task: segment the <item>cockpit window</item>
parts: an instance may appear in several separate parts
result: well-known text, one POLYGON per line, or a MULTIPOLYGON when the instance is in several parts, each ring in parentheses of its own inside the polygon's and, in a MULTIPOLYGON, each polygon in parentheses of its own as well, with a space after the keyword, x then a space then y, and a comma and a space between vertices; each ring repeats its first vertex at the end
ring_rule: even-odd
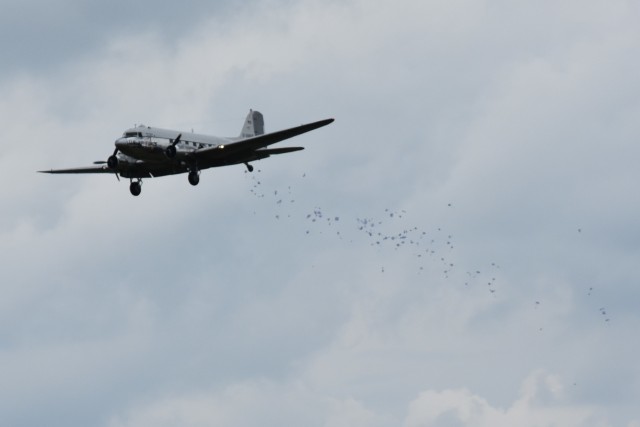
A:
POLYGON ((126 138, 134 137, 138 137, 138 138, 142 137, 142 134, 139 132, 125 132, 123 136, 126 138))

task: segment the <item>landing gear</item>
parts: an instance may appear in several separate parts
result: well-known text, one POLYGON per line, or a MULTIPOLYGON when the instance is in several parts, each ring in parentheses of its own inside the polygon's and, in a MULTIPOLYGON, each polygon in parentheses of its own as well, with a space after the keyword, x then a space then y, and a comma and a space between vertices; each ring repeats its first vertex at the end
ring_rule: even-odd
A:
POLYGON ((194 186, 198 185, 199 181, 199 175, 198 171, 194 170, 193 170, 189 172, 188 176, 188 180, 190 184, 194 186))
POLYGON ((253 166, 246 162, 244 163, 247 168, 248 172, 253 172, 254 168, 253 166))
POLYGON ((137 180, 139 181, 131 181, 130 187, 130 191, 133 196, 139 196, 141 193, 141 180, 137 180))

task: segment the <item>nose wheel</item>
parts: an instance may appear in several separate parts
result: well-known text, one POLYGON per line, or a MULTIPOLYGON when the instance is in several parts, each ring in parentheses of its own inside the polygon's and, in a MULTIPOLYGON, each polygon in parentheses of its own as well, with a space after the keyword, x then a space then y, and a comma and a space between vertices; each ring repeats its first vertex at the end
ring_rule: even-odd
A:
POLYGON ((139 181, 131 181, 130 186, 130 191, 133 196, 139 196, 141 193, 141 180, 137 180, 139 181))

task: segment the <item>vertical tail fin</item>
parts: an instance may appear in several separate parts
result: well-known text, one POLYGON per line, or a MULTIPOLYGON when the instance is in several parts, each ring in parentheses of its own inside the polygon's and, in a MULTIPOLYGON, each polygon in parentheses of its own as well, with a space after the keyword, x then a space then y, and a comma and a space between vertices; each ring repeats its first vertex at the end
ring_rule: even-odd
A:
POLYGON ((247 116, 239 138, 248 138, 264 134, 264 121, 263 116, 260 112, 256 111, 250 110, 247 116))

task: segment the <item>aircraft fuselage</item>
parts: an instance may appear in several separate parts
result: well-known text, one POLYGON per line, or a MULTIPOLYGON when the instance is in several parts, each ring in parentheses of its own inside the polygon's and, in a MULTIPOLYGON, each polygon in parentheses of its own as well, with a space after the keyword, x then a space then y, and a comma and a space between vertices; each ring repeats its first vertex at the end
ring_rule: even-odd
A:
POLYGON ((198 185, 200 171, 209 168, 244 163, 250 173, 254 168, 249 162, 264 159, 272 155, 288 153, 304 149, 300 147, 268 148, 273 144, 330 124, 334 119, 327 119, 265 134, 262 114, 256 111, 250 110, 239 137, 231 137, 227 138, 159 128, 140 125, 126 130, 115 142, 115 152, 105 161, 94 162, 95 166, 67 169, 48 170, 40 172, 57 174, 74 173, 109 173, 132 179, 130 190, 134 196, 140 195, 142 178, 163 176, 188 172, 189 184, 198 185))

